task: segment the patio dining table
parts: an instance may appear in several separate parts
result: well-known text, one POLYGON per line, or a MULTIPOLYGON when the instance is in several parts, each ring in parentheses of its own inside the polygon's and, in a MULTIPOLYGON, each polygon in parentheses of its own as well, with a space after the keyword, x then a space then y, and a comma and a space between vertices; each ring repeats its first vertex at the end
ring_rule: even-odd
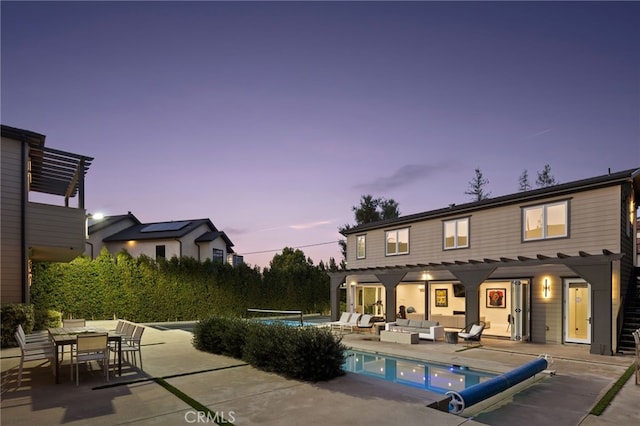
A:
POLYGON ((77 336, 81 334, 92 333, 108 333, 108 342, 117 342, 118 360, 118 375, 121 375, 122 371, 122 348, 121 344, 122 340, 122 335, 113 331, 97 327, 68 327, 66 328, 52 328, 48 329, 49 336, 55 347, 55 380, 56 384, 60 383, 59 364, 59 349, 64 350, 64 346, 69 345, 74 345, 77 341, 77 336))

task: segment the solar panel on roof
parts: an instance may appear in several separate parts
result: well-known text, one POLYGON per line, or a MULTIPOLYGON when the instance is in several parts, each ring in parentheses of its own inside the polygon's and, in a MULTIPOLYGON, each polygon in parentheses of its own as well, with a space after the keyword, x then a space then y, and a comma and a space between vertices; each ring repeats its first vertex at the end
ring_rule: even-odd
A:
POLYGON ((178 221, 176 222, 168 222, 151 224, 146 226, 139 231, 142 232, 154 232, 171 231, 175 231, 181 229, 191 223, 188 221, 178 221))

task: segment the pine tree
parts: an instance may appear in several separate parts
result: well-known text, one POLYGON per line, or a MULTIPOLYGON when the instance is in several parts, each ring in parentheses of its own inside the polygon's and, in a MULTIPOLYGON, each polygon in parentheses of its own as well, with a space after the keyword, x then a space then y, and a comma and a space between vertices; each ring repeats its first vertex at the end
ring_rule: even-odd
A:
POLYGON ((530 190, 531 190, 531 186, 529 182, 528 172, 527 169, 525 169, 519 179, 519 190, 520 192, 524 192, 530 190))
POLYGON ((538 172, 538 176, 536 181, 536 185, 541 188, 547 187, 551 186, 556 185, 556 180, 551 174, 551 168, 547 163, 544 167, 543 172, 538 172))
POLYGON ((469 182, 469 190, 464 193, 473 196, 474 201, 479 201, 490 198, 491 192, 485 192, 484 188, 489 182, 489 180, 483 177, 483 175, 479 168, 475 168, 475 177, 469 182))

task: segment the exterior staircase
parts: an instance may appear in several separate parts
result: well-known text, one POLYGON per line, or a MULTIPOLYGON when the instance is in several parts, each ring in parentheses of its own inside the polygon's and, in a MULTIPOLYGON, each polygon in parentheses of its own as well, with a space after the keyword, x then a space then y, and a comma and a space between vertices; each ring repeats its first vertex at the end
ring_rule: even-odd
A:
POLYGON ((632 332, 640 328, 640 268, 635 268, 635 276, 628 290, 624 308, 624 320, 619 340, 618 352, 635 354, 635 343, 632 332))

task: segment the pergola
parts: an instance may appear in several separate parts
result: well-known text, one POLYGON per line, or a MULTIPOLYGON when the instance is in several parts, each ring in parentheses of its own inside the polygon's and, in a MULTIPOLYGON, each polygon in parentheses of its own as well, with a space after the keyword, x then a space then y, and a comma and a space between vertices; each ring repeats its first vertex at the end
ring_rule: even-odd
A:
MULTIPOLYGON (((396 288, 408 274, 429 271, 446 271, 465 286, 466 292, 465 304, 467 321, 475 321, 479 319, 479 286, 500 268, 522 267, 534 268, 546 265, 560 265, 565 266, 591 284, 593 316, 601 319, 608 318, 609 320, 606 324, 601 321, 594 325, 591 352, 601 354, 611 352, 612 282, 612 264, 622 258, 623 254, 604 249, 601 254, 592 254, 580 250, 576 256, 558 252, 554 257, 538 253, 535 257, 518 256, 513 258, 501 257, 497 259, 485 258, 481 260, 472 259, 449 262, 433 262, 392 266, 348 269, 329 273, 331 281, 331 296, 332 320, 336 321, 340 313, 339 295, 340 289, 347 276, 372 275, 385 287, 387 321, 395 321, 396 288)), ((535 307, 532 307, 532 315, 535 315, 535 307)))

